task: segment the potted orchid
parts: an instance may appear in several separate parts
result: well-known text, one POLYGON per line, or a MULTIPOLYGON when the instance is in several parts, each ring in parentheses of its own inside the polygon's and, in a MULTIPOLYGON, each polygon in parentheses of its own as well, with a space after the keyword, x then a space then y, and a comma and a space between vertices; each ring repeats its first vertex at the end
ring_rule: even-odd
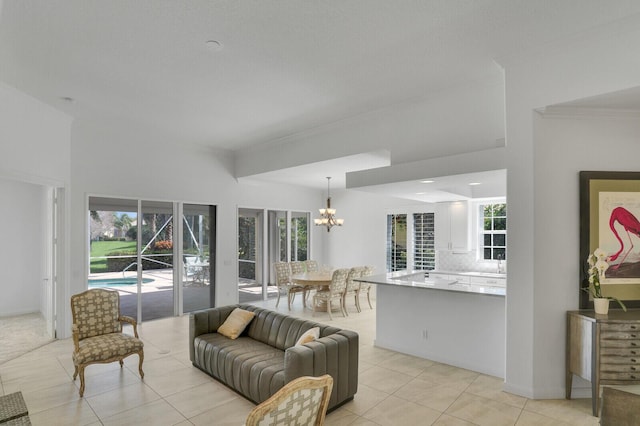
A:
POLYGON ((605 277, 605 272, 609 266, 606 260, 607 256, 605 252, 599 248, 587 257, 588 271, 588 279, 589 285, 581 289, 592 295, 594 302, 594 307, 597 314, 607 314, 610 300, 615 300, 626 313, 626 307, 622 301, 614 297, 608 296, 603 296, 601 288, 600 279, 605 277))

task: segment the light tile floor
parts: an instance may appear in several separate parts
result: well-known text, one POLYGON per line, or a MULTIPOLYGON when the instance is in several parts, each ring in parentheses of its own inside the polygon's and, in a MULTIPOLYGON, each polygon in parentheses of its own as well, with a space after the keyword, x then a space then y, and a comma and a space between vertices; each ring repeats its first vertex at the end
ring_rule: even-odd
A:
MULTIPOLYGON (((191 365, 187 348, 188 316, 146 322, 139 327, 139 332, 145 343, 144 382, 137 375, 137 355, 125 359, 125 368, 120 369, 118 362, 87 367, 85 398, 78 398, 78 380, 72 382, 73 367, 71 356, 73 342, 69 339, 56 341, 0 366, 0 395, 22 390, 33 425, 242 425, 253 404, 191 365)), ((327 415, 326 425, 598 425, 598 419, 590 415, 590 399, 564 400, 531 400, 503 392, 501 379, 375 347, 375 312, 364 303, 363 312, 358 314, 352 306, 348 318, 335 315, 332 324, 358 332, 360 336, 359 388, 354 400, 327 415)), ((324 322, 329 321, 325 313, 313 314, 302 308, 298 297, 290 314, 324 322)), ((275 310, 275 301, 256 303, 275 310)), ((285 304, 280 304, 279 311, 288 312, 285 304)))

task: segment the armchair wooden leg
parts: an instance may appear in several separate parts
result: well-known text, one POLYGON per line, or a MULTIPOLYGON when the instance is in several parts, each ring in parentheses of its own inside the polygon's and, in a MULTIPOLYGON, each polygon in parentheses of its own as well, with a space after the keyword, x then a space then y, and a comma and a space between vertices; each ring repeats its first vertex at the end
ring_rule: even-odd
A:
POLYGON ((144 354, 142 350, 139 353, 138 351, 139 361, 139 372, 141 379, 144 379, 144 373, 142 369, 142 366, 144 358, 144 354))
POLYGON ((332 299, 330 298, 331 299, 327 300, 327 310, 329 317, 330 320, 332 320, 331 307, 332 299))
POLYGON ((368 303, 370 307, 370 309, 373 309, 370 298, 370 290, 368 290, 367 293, 367 297, 368 303))
POLYGON ((120 359, 119 362, 121 369, 123 366, 123 359, 120 359))
POLYGON ((80 366, 79 366, 80 386, 79 394, 81 398, 83 396, 85 388, 85 382, 84 371, 85 367, 86 366, 82 365, 80 366))
POLYGON ((281 295, 281 291, 279 287, 278 289, 277 296, 276 308, 278 307, 281 295))
POLYGON ((74 365, 75 369, 73 376, 73 377, 74 382, 78 374, 78 366, 76 365, 74 365))

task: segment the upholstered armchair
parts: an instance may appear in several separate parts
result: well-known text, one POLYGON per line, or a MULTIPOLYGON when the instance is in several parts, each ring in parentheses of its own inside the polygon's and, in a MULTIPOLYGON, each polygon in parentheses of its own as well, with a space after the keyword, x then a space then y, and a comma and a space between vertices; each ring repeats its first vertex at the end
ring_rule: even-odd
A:
POLYGON ((138 337, 136 321, 130 317, 120 315, 119 302, 119 295, 117 291, 102 289, 91 289, 71 297, 71 308, 73 320, 72 331, 74 345, 73 360, 75 368, 73 380, 80 374, 80 394, 82 398, 85 388, 84 369, 89 365, 97 363, 110 363, 118 360, 122 368, 124 358, 137 353, 139 357, 139 371, 141 378, 145 378, 142 367, 144 357, 143 350, 143 343, 138 337), (122 333, 122 322, 130 323, 133 327, 134 336, 122 333))
POLYGON ((316 426, 323 425, 333 385, 333 379, 329 374, 318 377, 303 376, 293 380, 287 384, 271 397, 254 408, 247 417, 246 426, 271 426, 283 425, 316 426))

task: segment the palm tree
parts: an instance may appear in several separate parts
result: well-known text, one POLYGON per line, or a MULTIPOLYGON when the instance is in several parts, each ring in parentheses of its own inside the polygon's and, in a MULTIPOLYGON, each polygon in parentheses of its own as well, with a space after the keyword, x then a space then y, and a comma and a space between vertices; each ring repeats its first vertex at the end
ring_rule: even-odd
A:
POLYGON ((126 213, 121 213, 119 217, 114 211, 113 215, 114 217, 113 226, 119 230, 119 235, 123 237, 131 226, 133 221, 130 216, 126 213))

